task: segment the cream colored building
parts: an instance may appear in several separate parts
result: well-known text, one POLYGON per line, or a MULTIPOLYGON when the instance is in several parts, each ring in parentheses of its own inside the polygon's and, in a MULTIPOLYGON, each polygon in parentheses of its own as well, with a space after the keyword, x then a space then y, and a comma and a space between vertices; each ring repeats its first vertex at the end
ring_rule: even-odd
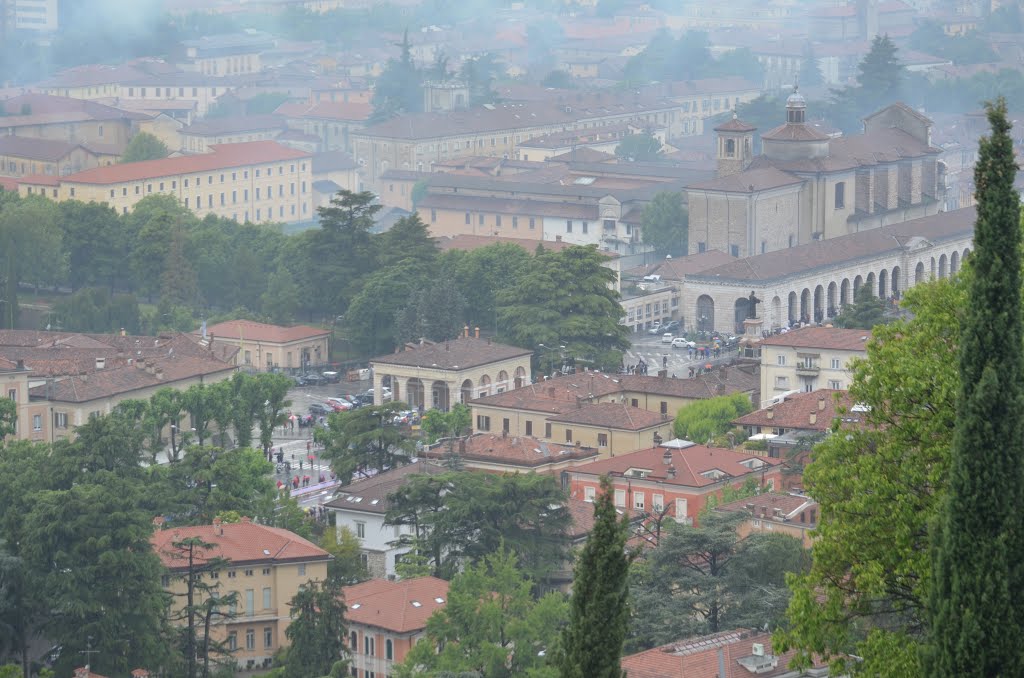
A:
POLYGON ((216 341, 239 347, 235 356, 236 364, 261 371, 269 371, 273 369, 303 369, 315 366, 321 366, 328 362, 330 330, 306 326, 280 326, 245 320, 233 320, 216 324, 207 328, 207 336, 216 341))
POLYGON ((22 438, 30 425, 31 417, 29 395, 29 370, 22 361, 13 361, 0 357, 0 397, 5 397, 16 404, 16 416, 14 439, 22 438))
MULTIPOLYGON (((156 522, 160 528, 151 536, 151 542, 166 569, 162 582, 164 589, 174 596, 174 613, 180 613, 187 587, 186 578, 188 572, 187 553, 174 545, 195 538, 214 546, 209 549, 200 549, 193 555, 200 566, 213 557, 228 560, 226 567, 202 575, 204 584, 215 586, 218 597, 236 594, 237 604, 223 611, 232 613, 231 618, 216 620, 210 634, 232 650, 232 657, 241 669, 267 668, 276 650, 289 644, 285 631, 290 623, 290 601, 304 584, 326 580, 330 554, 303 538, 286 530, 255 524, 248 517, 237 523, 223 523, 217 518, 212 525, 190 526, 164 526, 160 517, 156 522)), ((205 595, 197 591, 196 605, 202 604, 205 595)))
POLYGON ((784 393, 795 391, 809 392, 819 389, 844 390, 849 388, 852 380, 850 361, 855 358, 866 358, 866 344, 871 335, 869 330, 824 327, 805 327, 767 338, 761 341, 761 397, 764 402, 784 393))
POLYGON ((435 408, 447 411, 455 403, 468 403, 475 398, 511 390, 530 383, 532 351, 468 336, 463 336, 445 342, 423 343, 389 355, 379 356, 369 361, 373 376, 375 405, 383 403, 383 389, 387 378, 393 400, 406 402, 411 407, 425 410, 435 408))
POLYGON ((272 141, 251 142, 213 146, 210 153, 115 165, 88 170, 64 177, 55 182, 51 178, 27 177, 20 182, 19 191, 22 195, 41 194, 59 201, 74 199, 86 202, 107 203, 119 213, 127 213, 144 197, 155 194, 172 195, 199 217, 211 214, 240 221, 290 223, 310 220, 315 216, 313 208, 311 154, 289 148, 272 141))
POLYGON ((832 138, 807 123, 805 98, 796 92, 787 99, 787 120, 779 127, 761 134, 763 155, 753 156, 754 127, 735 119, 717 127, 718 178, 688 185, 690 253, 718 249, 737 257, 747 257, 846 235, 935 214, 942 208, 945 182, 938 159, 943 151, 930 145, 931 120, 904 105, 896 103, 865 118, 863 134, 832 138))

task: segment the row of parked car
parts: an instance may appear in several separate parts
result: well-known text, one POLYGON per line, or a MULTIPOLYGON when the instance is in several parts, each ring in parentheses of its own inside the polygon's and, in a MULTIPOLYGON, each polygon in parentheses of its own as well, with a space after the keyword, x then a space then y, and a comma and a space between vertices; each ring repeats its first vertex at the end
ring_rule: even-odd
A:
POLYGON ((324 402, 314 403, 309 406, 309 413, 315 416, 325 416, 333 412, 342 412, 373 404, 373 393, 363 393, 354 395, 344 394, 327 398, 324 402))
POLYGON ((326 371, 322 373, 313 372, 291 375, 297 386, 319 386, 341 382, 341 373, 334 371, 326 371))

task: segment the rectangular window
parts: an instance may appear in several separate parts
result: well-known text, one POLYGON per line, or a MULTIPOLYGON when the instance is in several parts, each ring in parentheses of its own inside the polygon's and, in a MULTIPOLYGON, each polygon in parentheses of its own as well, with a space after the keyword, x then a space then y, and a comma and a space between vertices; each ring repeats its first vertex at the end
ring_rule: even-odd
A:
POLYGON ((588 502, 593 502, 596 497, 596 488, 592 486, 588 486, 583 489, 585 489, 584 496, 584 500, 588 502))
POLYGON ((706 243, 704 242, 698 242, 698 253, 704 253, 706 250, 706 243))
POLYGON ((471 224, 471 213, 466 211, 465 216, 465 224, 467 225, 471 224))
POLYGON ((525 422, 525 433, 528 437, 533 435, 533 422, 529 420, 525 422))
POLYGON ((361 539, 366 537, 366 523, 364 522, 358 521, 355 523, 356 527, 356 536, 361 539))
POLYGON ((677 521, 682 522, 688 517, 688 500, 684 498, 677 498, 675 501, 675 517, 677 521))
POLYGON ((625 490, 621 489, 614 489, 614 503, 616 507, 624 508, 626 500, 626 494, 625 490))
POLYGON ((831 369, 841 369, 841 360, 837 358, 832 358, 831 361, 831 369))
POLYGON ((535 228, 535 219, 534 217, 530 217, 529 222, 529 228, 532 230, 536 229, 535 228))
POLYGON ((843 209, 845 205, 845 182, 837 182, 835 185, 835 209, 843 209))
POLYGON ((566 232, 568 233, 572 233, 573 231, 573 224, 572 220, 567 220, 566 223, 566 232))
POLYGON ((61 412, 54 412, 54 422, 55 428, 62 429, 66 429, 68 426, 68 418, 67 413, 61 412))
POLYGON ((786 356, 781 354, 777 356, 777 365, 781 366, 785 366, 786 364, 786 356))
POLYGON ((500 228, 502 220, 501 215, 495 215, 495 225, 500 228))
POLYGON ((228 634, 228 639, 227 646, 230 651, 234 651, 238 649, 237 640, 237 632, 233 631, 228 634))
POLYGON ((273 631, 272 627, 264 627, 264 645, 265 649, 273 648, 273 631))
POLYGON ((545 423, 545 438, 546 438, 550 439, 552 435, 552 424, 550 423, 545 423))
POLYGON ((657 512, 661 512, 664 508, 664 498, 662 494, 652 494, 652 510, 657 512))
POLYGON ((436 209, 431 209, 431 223, 435 223, 437 219, 437 214, 436 209))
POLYGON ((364 654, 367 656, 375 656, 375 640, 372 636, 364 635, 364 654))
POLYGON ((272 608, 272 589, 269 587, 264 587, 262 591, 263 595, 263 609, 267 610, 272 608))
POLYGON ((17 396, 18 392, 17 389, 9 389, 8 392, 8 399, 13 400, 11 401, 17 402, 17 396))
POLYGON ((262 570, 262 574, 265 575, 270 575, 271 573, 271 568, 267 567, 269 568, 263 568, 262 570))
POLYGON ((512 228, 515 229, 518 227, 518 217, 513 215, 512 220, 512 228))
POLYGON ((507 418, 503 418, 502 423, 502 431, 506 434, 510 432, 510 420, 507 418))
POLYGON ((220 205, 223 206, 226 204, 226 194, 222 192, 221 194, 220 192, 220 205))
POLYGON ((306 574, 306 565, 304 564, 299 564, 298 567, 298 575, 301 576, 305 576, 306 574))
POLYGON ((730 252, 731 256, 735 257, 739 257, 739 246, 737 245, 730 245, 730 252))
POLYGON ((250 617, 254 616, 255 606, 254 589, 245 589, 245 614, 250 617))
POLYGON ((598 447, 608 447, 608 434, 604 433, 599 433, 597 437, 598 441, 598 447))
POLYGON ((633 491, 634 509, 641 510, 645 510, 645 493, 641 492, 633 491))
POLYGON ((484 221, 485 217, 483 213, 478 216, 478 224, 482 226, 484 225, 484 221))
POLYGON ((777 389, 788 389, 789 385, 788 376, 776 376, 775 387, 777 389))
POLYGON ((42 415, 37 414, 33 416, 33 431, 38 432, 42 430, 41 422, 42 420, 42 415))
POLYGON ((478 415, 477 418, 477 429, 480 431, 490 431, 490 416, 478 415))
POLYGON ((255 650, 255 629, 246 629, 246 650, 255 650))
POLYGON ((842 388, 840 380, 829 380, 828 384, 830 389, 836 390, 840 390, 842 388))
POLYGON ((667 401, 661 401, 660 404, 660 413, 663 414, 667 414, 668 412, 668 405, 667 401))
POLYGON ((567 443, 572 442, 573 438, 573 434, 572 429, 567 428, 565 431, 565 440, 567 443))
POLYGON ((582 233, 587 235, 588 231, 588 222, 584 221, 582 223, 582 233))

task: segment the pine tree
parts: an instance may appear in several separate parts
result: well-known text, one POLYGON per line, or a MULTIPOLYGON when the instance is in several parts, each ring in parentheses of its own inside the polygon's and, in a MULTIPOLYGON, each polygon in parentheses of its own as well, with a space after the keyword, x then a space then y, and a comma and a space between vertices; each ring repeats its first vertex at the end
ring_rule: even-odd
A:
POLYGON ((609 477, 602 477, 600 495, 595 501, 595 527, 576 564, 569 624, 564 630, 562 637, 563 648, 557 660, 561 678, 619 678, 624 675, 620 663, 628 622, 628 585, 629 557, 626 551, 627 519, 624 515, 620 521, 613 502, 614 493, 609 477))
POLYGON ((959 368, 961 377, 949 488, 933 552, 933 577, 929 607, 931 641, 924 654, 925 675, 968 677, 1021 675, 1024 665, 1020 597, 1024 587, 1024 572, 1020 509, 1023 500, 1021 461, 1024 456, 1024 394, 1022 362, 1021 267, 1022 254, 1019 197, 1013 185, 1017 169, 1004 99, 986 105, 992 135, 981 140, 975 174, 977 210, 968 301, 961 340, 959 368))

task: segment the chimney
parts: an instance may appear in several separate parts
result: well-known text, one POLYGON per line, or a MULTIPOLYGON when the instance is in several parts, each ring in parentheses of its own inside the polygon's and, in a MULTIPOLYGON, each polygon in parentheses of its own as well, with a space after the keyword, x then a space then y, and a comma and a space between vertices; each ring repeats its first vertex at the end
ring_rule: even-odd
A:
POLYGON ((769 406, 766 410, 766 418, 769 420, 773 420, 774 414, 774 410, 773 406, 769 406))
POLYGON ((214 533, 219 536, 223 536, 223 532, 222 521, 219 517, 215 517, 213 520, 214 533))
POLYGON ((125 337, 126 336, 126 332, 125 328, 120 328, 120 335, 121 337, 125 337))
POLYGON ((154 365, 151 361, 147 360, 145 363, 145 369, 147 373, 152 375, 155 374, 155 369, 154 365))
POLYGON ((101 370, 105 368, 105 357, 97 357, 95 360, 95 366, 96 370, 101 370))
POLYGON ((476 339, 479 339, 480 333, 480 329, 479 327, 475 327, 474 330, 474 335, 476 339))
POLYGON ((464 327, 464 331, 463 336, 466 338, 470 337, 469 336, 469 331, 470 329, 467 323, 464 327))
POLYGON ((823 396, 819 396, 818 401, 818 410, 819 412, 824 410, 825 408, 825 399, 823 396))
POLYGON ((20 371, 25 369, 24 359, 18 359, 16 362, 16 369, 20 371))
POLYGON ((663 464, 667 465, 671 465, 672 459, 672 454, 670 449, 666 449, 663 455, 663 464))
POLYGON ((667 477, 670 481, 671 480, 676 478, 676 470, 674 466, 670 466, 667 470, 667 477))
POLYGON ((155 370, 155 375, 158 380, 161 381, 164 379, 164 371, 162 367, 157 367, 155 370))
POLYGON ((157 516, 153 518, 152 523, 158 530, 162 528, 165 523, 165 518, 161 516, 157 516))
POLYGON ((252 521, 250 517, 246 516, 242 516, 240 520, 241 524, 251 524, 252 521))
POLYGON ((548 396, 552 398, 556 397, 555 396, 555 387, 549 387, 548 390, 548 396))
POLYGON ((809 417, 809 422, 811 425, 815 425, 817 421, 817 412, 815 411, 811 411, 809 417))

